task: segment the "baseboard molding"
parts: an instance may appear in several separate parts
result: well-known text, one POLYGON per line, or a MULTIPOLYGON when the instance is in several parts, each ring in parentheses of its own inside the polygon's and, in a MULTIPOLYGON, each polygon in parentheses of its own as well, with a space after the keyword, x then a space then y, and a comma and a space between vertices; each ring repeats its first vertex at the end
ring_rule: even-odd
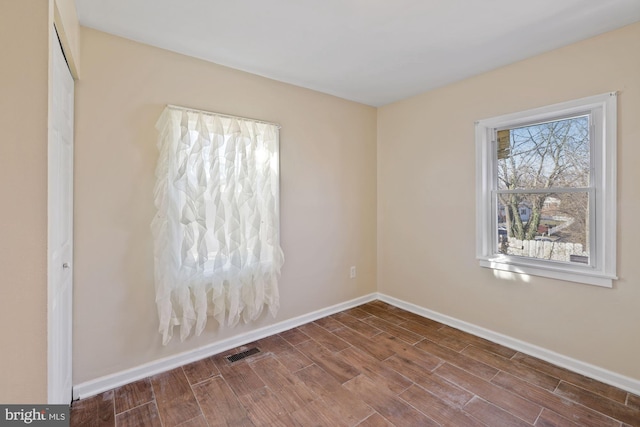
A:
POLYGON ((461 330, 543 360, 553 364, 635 394, 640 396, 640 381, 573 358, 568 357, 544 348, 507 336, 481 327, 419 306, 387 295, 378 293, 378 299, 394 306, 461 330))
POLYGON ((640 396, 640 381, 560 354, 552 351, 475 325, 422 307, 384 294, 373 293, 303 315, 189 351, 154 361, 123 371, 78 384, 73 387, 73 399, 83 399, 150 376, 220 353, 287 330, 377 299, 411 312, 442 323, 538 358, 572 371, 611 385, 640 396))
POLYGON ((147 377, 214 355, 290 329, 339 312, 377 299, 378 293, 373 293, 358 298, 328 307, 246 333, 242 334, 189 351, 154 361, 129 369, 75 385, 73 389, 73 400, 86 398, 147 377))

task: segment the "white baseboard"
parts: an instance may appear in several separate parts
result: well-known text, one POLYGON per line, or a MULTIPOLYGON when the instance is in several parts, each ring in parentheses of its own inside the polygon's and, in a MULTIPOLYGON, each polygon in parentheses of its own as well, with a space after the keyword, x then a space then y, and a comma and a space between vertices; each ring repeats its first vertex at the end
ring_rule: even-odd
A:
POLYGON ((73 400, 86 398, 147 377, 217 354, 290 329, 318 319, 377 299, 411 312, 489 340, 556 365, 638 395, 640 395, 640 381, 560 354, 552 351, 475 325, 410 303, 384 294, 373 293, 303 315, 189 351, 154 361, 123 371, 78 384, 73 387, 73 400))
POLYGON ((507 336, 481 327, 419 306, 378 292, 377 297, 382 301, 411 312, 497 343, 572 371, 640 396, 640 380, 634 379, 576 359, 571 358, 544 348, 507 336))
POLYGON ((377 299, 377 293, 373 293, 306 314, 242 334, 186 352, 154 361, 129 369, 75 385, 73 389, 73 399, 83 399, 150 376, 220 353, 287 330, 377 299))

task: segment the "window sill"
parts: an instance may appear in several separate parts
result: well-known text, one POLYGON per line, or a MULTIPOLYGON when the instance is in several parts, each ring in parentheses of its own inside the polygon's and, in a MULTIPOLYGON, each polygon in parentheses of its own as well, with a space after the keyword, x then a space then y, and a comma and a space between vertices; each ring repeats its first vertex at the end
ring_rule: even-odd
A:
POLYGON ((568 281, 597 286, 611 288, 613 287, 613 280, 618 278, 615 276, 607 275, 594 271, 589 271, 567 268, 560 268, 552 266, 548 266, 532 265, 525 262, 520 262, 506 261, 500 258, 489 258, 485 259, 479 259, 479 263, 481 267, 525 275, 544 277, 560 280, 568 281))

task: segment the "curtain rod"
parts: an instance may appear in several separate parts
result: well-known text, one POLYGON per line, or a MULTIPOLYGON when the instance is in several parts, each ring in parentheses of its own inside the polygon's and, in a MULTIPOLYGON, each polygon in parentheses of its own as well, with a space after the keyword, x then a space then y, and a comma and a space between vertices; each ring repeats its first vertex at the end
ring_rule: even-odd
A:
POLYGON ((248 120, 253 121, 259 123, 271 125, 275 126, 279 129, 281 128, 281 124, 270 122, 244 117, 231 115, 212 112, 204 110, 197 109, 169 104, 167 104, 167 107, 173 109, 192 112, 196 113, 200 113, 208 115, 213 115, 233 119, 248 120))

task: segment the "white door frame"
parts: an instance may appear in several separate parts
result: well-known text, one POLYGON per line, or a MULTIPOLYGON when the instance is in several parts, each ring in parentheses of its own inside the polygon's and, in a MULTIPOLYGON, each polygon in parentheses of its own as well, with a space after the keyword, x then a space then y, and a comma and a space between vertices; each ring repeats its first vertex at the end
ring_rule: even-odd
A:
POLYGON ((47 352, 47 382, 48 404, 69 404, 72 399, 72 337, 73 241, 73 129, 74 107, 74 81, 63 53, 56 30, 52 27, 50 86, 51 95, 49 118, 48 149, 48 275, 47 279, 48 301, 47 331, 48 335, 47 352))

